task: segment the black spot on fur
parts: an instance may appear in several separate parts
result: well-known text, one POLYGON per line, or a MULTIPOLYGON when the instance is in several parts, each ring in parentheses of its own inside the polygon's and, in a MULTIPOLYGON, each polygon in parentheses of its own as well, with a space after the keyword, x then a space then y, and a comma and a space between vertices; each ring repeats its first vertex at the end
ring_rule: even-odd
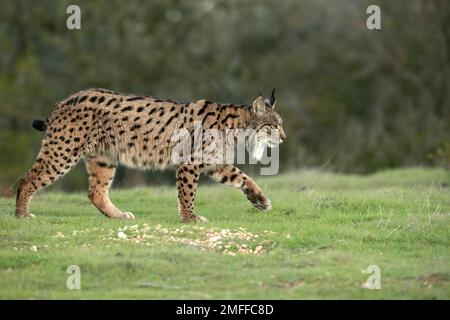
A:
POLYGON ((81 103, 85 101, 88 97, 89 96, 84 95, 86 96, 81 97, 79 101, 77 102, 80 103, 81 103))
POLYGON ((116 98, 112 98, 107 102, 106 106, 108 106, 115 101, 116 101, 116 98))
POLYGON ((197 114, 198 115, 200 115, 204 113, 208 105, 208 104, 207 100, 202 107, 200 109, 197 114))
POLYGON ((166 122, 166 126, 167 126, 172 122, 175 117, 176 119, 176 115, 172 115, 174 116, 170 117, 168 121, 166 122))
POLYGON ((204 117, 202 120, 202 126, 203 124, 208 117, 209 116, 213 116, 217 113, 213 112, 208 112, 204 117))
POLYGON ((231 118, 232 119, 234 119, 240 116, 232 114, 231 114, 227 115, 221 122, 223 124, 224 124, 228 121, 227 120, 231 118))
POLYGON ((134 108, 132 106, 128 106, 121 109, 122 112, 130 111, 134 108))
POLYGON ((134 97, 126 99, 126 101, 132 101, 143 100, 146 98, 142 97, 134 97))

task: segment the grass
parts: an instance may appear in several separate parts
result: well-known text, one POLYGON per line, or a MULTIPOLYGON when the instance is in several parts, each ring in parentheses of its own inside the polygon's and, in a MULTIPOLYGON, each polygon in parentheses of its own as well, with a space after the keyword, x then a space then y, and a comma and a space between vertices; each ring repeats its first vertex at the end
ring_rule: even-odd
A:
POLYGON ((239 191, 219 185, 200 185, 196 207, 198 212, 210 219, 206 224, 183 226, 177 214, 175 188, 165 187, 113 191, 111 198, 122 210, 135 212, 136 221, 120 221, 108 220, 98 213, 83 194, 42 193, 35 198, 31 208, 37 219, 20 220, 13 217, 14 199, 0 199, 0 298, 27 299, 43 298, 48 299, 130 299, 343 299, 450 299, 450 176, 445 170, 414 168, 386 171, 368 176, 340 175, 307 171, 256 179, 272 201, 273 211, 263 213, 254 210, 239 191), (363 287, 369 274, 362 272, 371 265, 378 265, 381 271, 381 290, 370 290, 363 287), (77 264, 81 270, 81 290, 66 289, 67 267, 77 264))

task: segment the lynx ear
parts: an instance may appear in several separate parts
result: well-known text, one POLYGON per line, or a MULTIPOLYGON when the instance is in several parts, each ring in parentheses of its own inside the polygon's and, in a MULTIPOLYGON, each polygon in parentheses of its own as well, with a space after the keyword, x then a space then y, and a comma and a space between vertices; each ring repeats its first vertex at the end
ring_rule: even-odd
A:
POLYGON ((269 108, 274 109, 276 103, 275 92, 276 88, 275 88, 272 90, 271 97, 269 98, 264 99, 264 100, 266 104, 269 108))
POLYGON ((270 102, 270 107, 271 105, 272 109, 274 109, 276 102, 275 94, 276 88, 273 88, 269 102, 270 102))
POLYGON ((253 103, 253 107, 252 109, 254 114, 259 114, 259 115, 264 113, 266 108, 266 104, 264 100, 260 95, 259 97, 255 99, 253 103))

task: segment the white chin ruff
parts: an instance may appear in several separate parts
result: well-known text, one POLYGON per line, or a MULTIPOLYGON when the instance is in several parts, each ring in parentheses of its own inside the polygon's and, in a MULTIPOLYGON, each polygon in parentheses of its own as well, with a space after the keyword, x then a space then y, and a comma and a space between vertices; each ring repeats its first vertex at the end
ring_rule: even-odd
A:
POLYGON ((254 145, 253 152, 253 157, 257 160, 259 161, 262 157, 265 149, 267 145, 267 144, 263 142, 259 142, 254 145))

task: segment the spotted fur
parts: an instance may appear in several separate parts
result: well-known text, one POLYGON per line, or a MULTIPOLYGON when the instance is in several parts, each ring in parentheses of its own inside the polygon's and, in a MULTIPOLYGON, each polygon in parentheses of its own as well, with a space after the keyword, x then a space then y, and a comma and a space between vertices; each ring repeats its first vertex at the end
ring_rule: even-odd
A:
MULTIPOLYGON (((223 105, 205 100, 188 103, 183 103, 159 99, 155 97, 124 94, 102 89, 88 89, 76 93, 57 103, 47 120, 35 120, 32 127, 45 132, 40 151, 34 164, 21 180, 19 184, 16 203, 16 216, 21 217, 30 216, 29 204, 33 195, 42 188, 51 184, 70 170, 83 157, 89 176, 88 198, 106 217, 131 219, 135 216, 129 212, 122 212, 110 201, 108 193, 118 163, 135 168, 154 168, 163 169, 172 165, 171 153, 176 143, 170 138, 175 129, 186 129, 192 136, 194 132, 194 122, 200 121, 203 129, 216 129, 225 133, 226 129, 241 128, 253 128, 260 130, 270 127, 279 129, 280 135, 280 142, 285 138, 280 117, 272 110, 275 103, 274 97, 266 100, 259 96, 251 105, 223 105)), ((185 222, 192 221, 205 221, 203 217, 194 214, 195 195, 200 174, 204 172, 217 181, 241 190, 255 207, 261 210, 271 209, 270 201, 252 179, 233 165, 200 163, 176 165, 179 212, 185 222)))

